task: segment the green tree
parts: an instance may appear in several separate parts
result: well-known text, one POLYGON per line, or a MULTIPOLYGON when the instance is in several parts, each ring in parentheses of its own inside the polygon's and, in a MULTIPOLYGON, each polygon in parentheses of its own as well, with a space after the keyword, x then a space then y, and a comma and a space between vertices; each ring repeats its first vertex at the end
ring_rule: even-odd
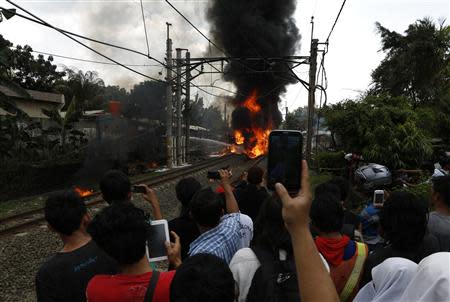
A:
POLYGON ((347 152, 354 152, 362 154, 367 161, 371 161, 386 165, 393 169, 409 167, 416 167, 429 157, 432 152, 430 140, 425 131, 417 127, 418 115, 405 97, 375 96, 369 96, 359 101, 349 100, 327 107, 323 111, 325 116, 326 124, 336 139, 339 148, 347 152))
POLYGON ((59 86, 59 90, 65 94, 66 102, 64 109, 68 110, 73 102, 75 105, 75 110, 80 111, 102 109, 101 94, 105 85, 103 80, 99 78, 97 72, 91 71, 84 72, 80 70, 77 71, 66 68, 65 72, 67 75, 67 79, 64 84, 59 86), (67 100, 71 100, 68 103, 67 100))
POLYGON ((100 96, 101 102, 103 108, 106 109, 109 101, 118 101, 122 104, 126 105, 129 101, 130 96, 128 92, 125 89, 118 86, 113 86, 107 85, 103 90, 100 96))
MULTIPOLYGON (((30 96, 27 91, 17 84, 13 79, 11 75, 11 67, 13 60, 14 56, 13 51, 9 48, 13 46, 10 41, 6 40, 0 35, 0 84, 8 89, 16 93, 20 96, 24 98, 29 98, 30 96)), ((7 95, 4 91, 0 90, 0 108, 11 114, 15 115, 19 115, 23 117, 26 115, 24 112, 17 107, 13 99, 7 95)))
POLYGON ((306 130, 307 128, 307 108, 300 107, 298 108, 292 112, 288 112, 285 119, 284 126, 285 129, 302 130, 306 130))
POLYGON ((125 115, 128 117, 141 117, 153 120, 165 120, 166 87, 164 83, 149 81, 145 81, 134 86, 129 95, 129 98, 125 105, 125 115))
POLYGON ((449 92, 450 84, 450 67, 449 63, 450 37, 450 26, 445 26, 443 22, 437 25, 430 19, 425 18, 410 25, 403 35, 383 27, 380 23, 376 23, 377 30, 381 36, 382 49, 386 54, 386 56, 379 66, 375 69, 372 75, 374 86, 374 91, 378 94, 383 93, 387 93, 397 96, 403 95, 408 97, 412 101, 414 105, 434 103, 441 97, 449 92))
POLYGON ((66 146, 68 134, 73 136, 79 135, 78 131, 73 129, 74 124, 77 122, 82 115, 82 111, 78 110, 77 107, 78 107, 76 99, 71 102, 69 106, 63 115, 56 108, 49 110, 43 109, 42 112, 52 120, 53 126, 48 129, 48 134, 54 134, 59 136, 59 142, 62 149, 64 151, 66 150, 66 146))
POLYGON ((419 114, 418 126, 434 137, 441 138, 450 143, 450 27, 443 23, 437 24, 429 19, 425 18, 410 25, 403 35, 389 30, 377 23, 376 25, 382 39, 382 49, 386 54, 385 58, 372 74, 374 84, 369 94, 378 95, 386 93, 395 96, 403 96, 407 97, 419 114))
POLYGON ((0 35, 0 58, 2 66, 0 72, 7 77, 13 82, 25 89, 38 90, 52 92, 66 73, 57 71, 57 66, 53 64, 53 56, 48 56, 46 60, 43 55, 33 56, 31 47, 27 45, 23 46, 17 45, 14 49, 12 43, 0 35))

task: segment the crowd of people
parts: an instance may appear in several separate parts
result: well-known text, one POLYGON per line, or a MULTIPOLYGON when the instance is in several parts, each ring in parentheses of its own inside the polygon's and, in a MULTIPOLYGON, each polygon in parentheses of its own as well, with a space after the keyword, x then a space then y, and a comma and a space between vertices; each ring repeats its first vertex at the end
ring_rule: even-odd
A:
POLYGON ((151 233, 151 221, 164 219, 156 191, 145 184, 143 196, 152 208, 151 216, 133 203, 131 182, 125 174, 115 170, 107 172, 99 183, 104 201, 109 204, 93 217, 82 200, 75 192, 68 191, 54 194, 46 201, 45 216, 49 229, 57 234, 63 243, 63 247, 42 265, 35 277, 37 301, 124 301, 223 302, 248 301, 450 301, 450 177, 445 169, 431 179, 431 198, 427 202, 408 192, 384 192, 385 200, 381 205, 373 203, 373 192, 366 192, 367 204, 357 213, 349 208, 348 201, 352 187, 345 178, 336 177, 316 187, 313 194, 311 190, 307 163, 302 161, 301 190, 296 194, 289 193, 282 184, 275 184, 275 192, 269 192, 264 185, 264 170, 259 167, 250 168, 234 188, 231 183, 231 171, 219 169, 220 179, 218 190, 203 186, 193 177, 180 180, 174 189, 181 206, 180 216, 168 222, 171 240, 166 245, 169 267, 168 271, 159 271, 155 262, 149 261, 149 240, 151 233))

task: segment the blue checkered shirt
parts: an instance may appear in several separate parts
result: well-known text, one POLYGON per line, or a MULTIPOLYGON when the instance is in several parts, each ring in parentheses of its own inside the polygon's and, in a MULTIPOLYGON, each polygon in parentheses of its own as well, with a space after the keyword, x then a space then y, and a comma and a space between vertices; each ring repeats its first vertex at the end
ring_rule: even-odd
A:
POLYGON ((211 254, 215 255, 229 263, 234 255, 241 246, 240 242, 241 238, 240 232, 243 227, 240 220, 240 213, 235 213, 229 214, 223 216, 218 226, 202 234, 194 241, 190 245, 189 255, 191 256, 196 254, 203 253, 211 254))

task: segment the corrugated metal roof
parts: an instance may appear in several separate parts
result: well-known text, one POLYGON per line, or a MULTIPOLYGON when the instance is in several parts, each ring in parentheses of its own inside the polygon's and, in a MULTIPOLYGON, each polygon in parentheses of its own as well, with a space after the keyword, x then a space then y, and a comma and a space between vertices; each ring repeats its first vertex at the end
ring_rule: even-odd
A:
MULTIPOLYGON (((64 95, 55 93, 44 92, 33 90, 26 90, 33 100, 45 102, 49 102, 61 104, 64 104, 64 95)), ((0 91, 10 97, 15 98, 19 98, 23 99, 23 97, 19 94, 13 90, 5 86, 1 85, 0 86, 0 91)))

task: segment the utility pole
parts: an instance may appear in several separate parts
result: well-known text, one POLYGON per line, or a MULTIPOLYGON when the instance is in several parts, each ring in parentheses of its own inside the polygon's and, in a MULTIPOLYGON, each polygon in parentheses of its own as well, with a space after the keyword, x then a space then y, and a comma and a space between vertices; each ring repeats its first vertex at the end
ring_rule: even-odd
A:
POLYGON ((316 80, 317 59, 318 45, 318 39, 312 39, 311 44, 310 58, 309 81, 309 85, 308 108, 308 125, 307 130, 306 153, 306 159, 311 166, 312 153, 311 155, 312 146, 313 126, 314 110, 315 102, 316 80))
POLYGON ((225 101, 224 104, 224 120, 227 127, 228 127, 228 123, 227 110, 227 101, 225 101))
MULTIPOLYGON (((288 114, 288 105, 286 100, 285 104, 286 102, 285 111, 285 126, 286 125, 288 114)), ((286 126, 285 127, 285 129, 288 129, 286 126)))
POLYGON ((181 146, 182 134, 182 115, 181 92, 181 69, 182 61, 181 56, 182 48, 176 48, 176 65, 177 69, 176 84, 175 98, 176 106, 176 163, 179 167, 182 163, 182 150, 181 146))
POLYGON ((190 129, 190 113, 191 115, 190 108, 190 83, 191 79, 190 66, 190 53, 188 50, 186 53, 186 79, 185 84, 186 88, 185 105, 184 103, 185 111, 184 109, 185 115, 185 143, 184 145, 185 149, 185 153, 184 151, 185 156, 184 161, 188 163, 189 157, 189 151, 190 129))
POLYGON ((166 92, 166 146, 167 168, 173 168, 173 162, 172 151, 173 147, 172 134, 172 122, 173 124, 172 118, 173 112, 172 89, 172 70, 171 72, 172 64, 172 41, 170 38, 169 32, 171 24, 166 22, 167 27, 166 56, 166 79, 167 83, 166 92))

